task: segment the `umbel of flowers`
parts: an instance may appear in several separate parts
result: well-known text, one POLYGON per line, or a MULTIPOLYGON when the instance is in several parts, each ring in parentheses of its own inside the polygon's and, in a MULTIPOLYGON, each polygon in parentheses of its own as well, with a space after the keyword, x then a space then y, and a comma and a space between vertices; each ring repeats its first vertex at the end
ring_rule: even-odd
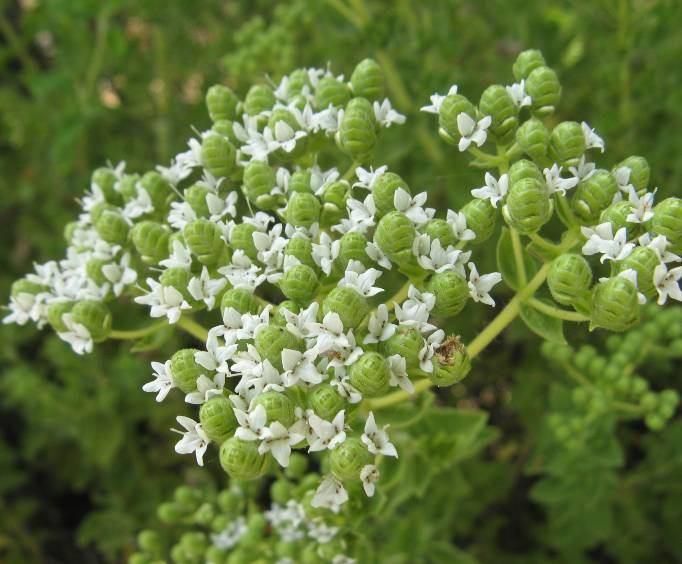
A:
POLYGON ((679 255, 682 250, 682 200, 672 197, 655 204, 646 159, 633 155, 607 170, 592 161, 604 151, 604 142, 586 123, 561 122, 550 130, 543 120, 554 111, 562 92, 556 75, 536 50, 521 53, 513 67, 516 84, 488 86, 477 107, 452 86, 446 95, 434 94, 424 110, 438 115, 439 134, 458 150, 473 155, 472 165, 486 170, 482 186, 471 189, 472 199, 460 210, 437 215, 425 196, 385 166, 373 166, 372 157, 382 129, 405 121, 385 97, 382 69, 371 59, 360 62, 348 81, 324 69, 298 69, 277 84, 255 84, 242 99, 225 86, 210 87, 206 99, 212 127, 189 140, 188 147, 167 166, 140 175, 126 173, 123 165, 96 170, 77 221, 66 228, 67 258, 35 267, 35 272, 14 284, 6 322, 48 324, 80 354, 107 338, 142 338, 171 323, 198 338, 202 346, 178 350, 168 361, 153 363, 154 379, 143 387, 160 401, 177 388, 198 411, 196 418, 178 417, 182 437, 175 450, 194 455, 201 466, 206 449, 216 447, 223 469, 236 480, 256 479, 277 466, 288 468, 293 451, 322 454, 324 471, 309 505, 339 512, 355 490, 374 495, 382 458, 400 456, 376 412, 429 387, 452 385, 467 376, 473 359, 520 313, 532 330, 544 335, 550 322, 589 322, 591 328, 623 331, 637 323, 641 302, 681 299, 679 255), (469 300, 494 307, 490 291, 503 279, 517 294, 468 346, 441 329, 442 321, 458 316, 469 300), (109 307, 113 300, 145 306, 158 322, 142 329, 121 330, 109 307), (484 243, 499 231, 500 273, 478 274, 469 246, 484 243), (551 241, 541 231, 548 224, 564 226, 561 241, 551 241))

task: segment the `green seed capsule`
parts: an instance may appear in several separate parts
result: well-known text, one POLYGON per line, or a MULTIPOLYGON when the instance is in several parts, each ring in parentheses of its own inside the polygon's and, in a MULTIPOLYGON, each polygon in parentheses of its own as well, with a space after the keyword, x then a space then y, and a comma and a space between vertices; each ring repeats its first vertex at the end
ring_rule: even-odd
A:
POLYGON ((669 245, 669 250, 674 253, 682 253, 682 199, 675 197, 669 197, 662 201, 654 207, 654 216, 651 221, 651 228, 654 233, 658 235, 663 235, 667 238, 669 245))
POLYGON ((617 276, 597 284, 594 288, 592 295, 592 310, 591 328, 600 327, 613 331, 622 332, 634 326, 639 321, 639 314, 638 291, 634 284, 625 278, 617 276))
POLYGON ((525 79, 537 68, 546 66, 545 60, 540 50, 530 49, 519 53, 516 60, 513 65, 512 70, 514 77, 518 81, 525 79))
POLYGON ((433 371, 428 375, 435 385, 440 387, 453 385, 463 380, 469 372, 471 368, 471 362, 466 348, 460 341, 458 337, 448 337, 438 351, 433 362, 433 371))
POLYGON ((238 424, 230 401, 225 396, 214 396, 207 401, 201 406, 199 414, 200 422, 204 431, 210 440, 219 444, 230 438, 233 434, 238 424))
POLYGON ((614 233, 620 228, 625 227, 628 229, 628 233, 632 234, 635 228, 637 227, 627 221, 627 217, 632 211, 632 204, 627 200, 620 200, 620 201, 613 203, 604 210, 601 214, 598 223, 600 224, 606 222, 612 223, 614 233))
POLYGON ((64 324, 63 315, 70 312, 74 306, 74 302, 58 302, 50 304, 47 308, 47 318, 49 323, 56 332, 64 332, 68 331, 68 327, 64 324))
POLYGON ((354 329, 359 326, 363 319, 369 312, 370 307, 366 298, 353 289, 348 287, 336 287, 325 298, 323 304, 323 314, 333 312, 338 314, 345 330, 354 329))
POLYGON ((535 163, 526 159, 520 159, 511 166, 508 173, 509 175, 509 184, 512 185, 526 179, 533 179, 539 182, 544 182, 544 177, 542 173, 535 163))
POLYGON ((614 167, 614 172, 620 168, 625 167, 629 169, 629 182, 634 186, 637 191, 642 190, 648 187, 650 178, 650 167, 647 160, 641 156, 630 156, 622 161, 614 167))
POLYGON ((119 212, 109 211, 104 211, 99 217, 95 225, 95 228, 99 236, 105 241, 111 244, 120 245, 124 245, 127 239, 129 231, 129 225, 125 219, 119 212))
POLYGON ((335 417, 338 412, 346 408, 346 401, 343 397, 339 395, 335 388, 328 384, 324 383, 316 386, 308 393, 307 401, 308 405, 317 415, 323 419, 330 421, 335 417))
POLYGON ((436 298, 436 303, 433 313, 438 316, 447 317, 457 315, 464 307, 469 297, 469 290, 467 282, 464 277, 455 272, 449 271, 450 272, 437 273, 432 276, 427 284, 427 291, 434 294, 436 298))
POLYGON ((473 231, 476 236, 473 242, 477 243, 481 243, 490 238, 494 232, 496 227, 498 210, 493 207, 488 200, 474 198, 467 203, 461 210, 466 219, 467 227, 473 231))
POLYGON ((84 326, 89 332, 91 337, 94 342, 100 342, 105 340, 111 332, 112 317, 109 308, 102 302, 90 300, 76 302, 70 312, 74 322, 84 326))
POLYGON ((382 344, 383 353, 388 357, 398 354, 406 360, 406 367, 408 371, 419 368, 419 353, 424 345, 424 339, 419 331, 415 329, 408 329, 403 332, 401 331, 397 332, 382 344))
POLYGON ((551 264, 547 279, 547 283, 554 300, 563 305, 572 306, 579 302, 584 302, 586 298, 592 283, 592 272, 589 264, 581 254, 568 253, 556 257, 551 264))
POLYGON ((266 163, 261 161, 252 161, 244 168, 243 183, 243 191, 248 200, 254 204, 259 205, 259 202, 265 201, 276 184, 276 178, 274 170, 266 163))
POLYGON ((291 175, 288 186, 288 192, 300 192, 311 193, 311 180, 312 174, 310 169, 297 170, 291 175))
POLYGON ((482 93, 479 105, 479 109, 481 114, 490 116, 492 120, 490 130, 498 139, 502 144, 507 144, 512 140, 515 131, 518 126, 518 118, 517 120, 518 109, 504 86, 500 85, 491 85, 482 93))
POLYGON ((184 195, 185 200, 192 208, 198 217, 204 217, 208 218, 210 214, 206 199, 207 195, 212 192, 204 183, 196 183, 185 190, 184 195))
POLYGON ((261 328, 256 335, 254 341, 255 346, 262 359, 267 360, 276 368, 280 371, 283 371, 281 354, 284 349, 290 349, 299 351, 304 350, 304 345, 301 339, 300 339, 283 327, 274 325, 269 325, 261 328))
POLYGON ((632 269, 637 272, 637 285, 640 292, 644 294, 647 298, 656 298, 657 292, 653 278, 655 268, 660 264, 660 260, 656 251, 649 247, 643 247, 639 246, 634 249, 629 256, 622 261, 619 266, 621 271, 632 269))
POLYGON ((371 267, 373 263, 366 253, 367 240, 366 237, 357 232, 350 232, 343 235, 340 240, 339 259, 344 270, 345 271, 349 261, 353 260, 361 262, 367 268, 371 267))
POLYGON ((361 162, 368 160, 375 146, 377 138, 375 116, 370 102, 365 98, 354 98, 346 106, 340 126, 337 139, 340 148, 356 161, 361 162))
POLYGON ((381 395, 387 390, 389 381, 390 372, 387 360, 381 354, 374 352, 364 352, 356 362, 351 365, 349 373, 350 377, 350 382, 364 397, 376 397, 381 395))
POLYGON ((92 175, 91 182, 99 187, 103 194, 106 201, 107 202, 114 205, 119 205, 122 199, 120 194, 116 189, 116 185, 118 181, 117 177, 113 170, 109 168, 103 167, 95 170, 92 175))
POLYGON ((187 224, 183 230, 183 236, 191 252, 195 255, 202 264, 209 266, 216 265, 220 260, 229 260, 229 249, 222 238, 222 232, 218 225, 206 219, 200 218, 187 224))
POLYGON ((165 287, 172 287, 179 291, 187 301, 194 301, 189 293, 188 287, 191 276, 190 272, 184 268, 177 267, 164 270, 159 278, 160 283, 165 287))
POLYGON ((531 108, 534 113, 539 116, 546 116, 553 113, 561 97, 561 86, 555 71, 547 67, 537 67, 528 75, 525 85, 526 91, 531 97, 532 101, 531 108))
POLYGON ((244 109, 248 115, 253 116, 272 109, 276 102, 276 99, 273 90, 269 87, 265 85, 253 85, 247 93, 244 102, 244 109))
POLYGON ((427 222, 422 229, 423 233, 427 234, 433 240, 438 239, 443 247, 444 248, 450 245, 454 245, 457 241, 452 229, 446 220, 439 219, 432 219, 427 222))
POLYGON ((439 112, 439 133, 445 132, 445 140, 455 145, 461 137, 457 122, 457 118, 460 113, 465 113, 473 118, 477 115, 476 110, 472 103, 464 96, 457 94, 451 94, 446 96, 441 105, 439 112))
POLYGON ((332 473, 341 480, 358 480, 360 477, 360 473, 364 466, 372 463, 373 458, 362 441, 354 437, 349 437, 342 443, 332 450, 330 456, 330 461, 332 473))
POLYGON ((399 187, 409 193, 411 192, 406 182, 398 175, 392 172, 385 172, 378 177, 373 185, 372 192, 378 216, 381 217, 390 212, 395 210, 394 199, 395 193, 399 187))
POLYGON ((144 174, 139 181, 140 187, 147 191, 150 197, 154 210, 159 211, 167 209, 170 203, 174 198, 174 194, 169 182, 165 179, 156 171, 151 171, 144 174))
POLYGON ((295 418, 294 410, 295 406, 293 402, 288 396, 283 393, 274 391, 270 391, 261 394, 254 398, 252 406, 254 408, 261 404, 267 413, 267 423, 278 421, 287 428, 294 422, 295 418))
POLYGON ((550 138, 550 157, 562 166, 571 166, 577 164, 585 152, 586 148, 585 138, 582 127, 579 123, 571 121, 566 121, 558 124, 552 131, 550 138))
POLYGON ((290 197, 286 208, 285 215, 288 222, 297 227, 302 227, 309 228, 314 224, 319 222, 321 207, 320 201, 312 193, 298 192, 294 192, 290 197))
POLYGON ((544 185, 535 179, 527 178, 511 185, 507 198, 506 211, 506 218, 510 225, 522 234, 536 233, 552 217, 552 204, 544 185))
POLYGON ((601 214, 612 202, 614 197, 618 192, 618 186, 612 175, 606 170, 600 169, 588 178, 581 181, 576 187, 572 201, 572 206, 577 215, 588 224, 592 224, 598 219, 601 214))
POLYGON ((217 84, 210 87, 206 94, 206 105, 211 119, 214 123, 220 120, 233 120, 237 118, 237 108, 239 101, 235 93, 229 88, 225 86, 217 84))
POLYGON ((535 118, 531 118, 522 124, 516 131, 516 141, 522 151, 535 160, 544 160, 547 154, 550 138, 550 132, 541 120, 535 118))
POLYGON ((280 289, 286 297, 302 305, 307 305, 314 299, 319 287, 319 282, 314 270, 311 267, 304 264, 298 264, 287 269, 279 282, 280 289))
POLYGON ((355 96, 367 98, 372 101, 379 100, 384 97, 384 76, 381 67, 375 60, 367 58, 360 62, 355 68, 350 79, 350 85, 355 96))
POLYGON ((221 311, 230 308, 236 309, 239 313, 244 314, 248 313, 255 314, 259 313, 259 304, 252 291, 242 288, 231 288, 224 293, 221 302, 221 311))
POLYGON ((411 252, 414 239, 416 236, 416 231, 411 221, 403 212, 393 211, 382 217, 377 226, 375 234, 375 239, 377 244, 386 256, 391 260, 398 256, 398 253, 405 251, 411 252))
POLYGON ((351 98, 351 93, 347 85, 333 77, 329 76, 320 79, 315 90, 315 105, 318 110, 326 109, 330 106, 341 107, 345 106, 351 98))
POLYGON ((253 260, 257 257, 257 251, 253 239, 253 235, 257 230, 254 226, 248 223, 242 223, 234 226, 230 233, 230 244, 233 249, 244 251, 247 256, 253 260))
POLYGON ((189 393, 196 390, 196 383, 197 379, 201 374, 205 373, 205 369, 196 363, 195 358, 196 349, 179 349, 171 358, 171 371, 173 380, 178 386, 181 391, 185 393, 189 393))
POLYGON ((219 455, 221 467, 232 479, 241 480, 251 480, 260 477, 265 471, 267 467, 267 458, 259 454, 257 441, 243 441, 233 436, 221 445, 219 455))
POLYGON ((224 137, 218 134, 211 134, 206 136, 203 140, 201 148, 201 155, 202 163, 209 173, 216 177, 227 177, 234 169, 236 165, 236 151, 233 145, 224 137))

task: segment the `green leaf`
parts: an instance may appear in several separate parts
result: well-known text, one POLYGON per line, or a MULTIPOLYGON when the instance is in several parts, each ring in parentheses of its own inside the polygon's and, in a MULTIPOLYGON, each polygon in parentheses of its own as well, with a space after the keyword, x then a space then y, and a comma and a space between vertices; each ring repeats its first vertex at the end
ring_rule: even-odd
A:
POLYGON ((523 304, 520 307, 520 316, 523 320, 529 329, 544 339, 548 341, 560 344, 567 344, 563 331, 563 321, 554 317, 548 315, 537 310, 531 306, 523 304))
MULTIPOLYGON (((516 291, 520 290, 521 284, 517 270, 512 241, 509 229, 503 226, 497 245, 497 263, 498 269, 507 285, 512 289, 516 291)), ((532 277, 538 270, 536 262, 529 256, 525 249, 522 249, 524 263, 527 278, 532 277)))

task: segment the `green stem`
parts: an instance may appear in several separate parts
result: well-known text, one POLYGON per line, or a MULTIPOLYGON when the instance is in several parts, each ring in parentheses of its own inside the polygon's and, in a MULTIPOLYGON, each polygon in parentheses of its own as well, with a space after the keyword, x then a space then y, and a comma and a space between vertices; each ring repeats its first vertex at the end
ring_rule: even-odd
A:
POLYGON ((491 168, 498 168, 503 161, 499 156, 493 155, 485 152, 476 147, 477 146, 470 145, 467 150, 467 151, 474 156, 485 165, 491 168))
POLYGON ((202 342, 206 342, 208 335, 208 331, 202 326, 194 320, 192 318, 183 316, 178 320, 177 325, 179 327, 189 334, 193 336, 197 339, 202 342))
POLYGON ((361 162, 357 161, 353 161, 349 167, 345 172, 341 178, 340 180, 349 180, 353 175, 354 174, 357 167, 360 166, 361 162))
POLYGON ((555 256, 560 255, 560 245, 554 243, 548 240, 537 233, 532 233, 528 235, 528 236, 532 242, 540 248, 555 256))
POLYGON ((509 228, 510 233, 514 256, 516 267, 519 277, 520 286, 525 286, 527 282, 527 275, 525 267, 525 262, 523 256, 523 249, 519 233, 512 227, 509 228))
POLYGON ((398 291, 392 296, 384 302, 384 306, 385 304, 389 310, 392 309, 395 303, 402 303, 407 297, 409 289, 412 283, 411 280, 408 279, 398 291))
POLYGON ((327 0, 327 3, 335 9, 353 25, 357 28, 361 28, 364 23, 360 14, 356 14, 344 1, 340 0, 327 0))
POLYGON ((584 322, 589 321, 589 317, 576 312, 564 310, 547 304, 535 298, 526 299, 526 303, 535 309, 545 314, 558 319, 576 322, 584 322))
POLYGON ((129 330, 112 330, 109 335, 109 338, 119 340, 132 340, 142 338, 159 330, 168 324, 165 319, 163 320, 148 326, 129 330))

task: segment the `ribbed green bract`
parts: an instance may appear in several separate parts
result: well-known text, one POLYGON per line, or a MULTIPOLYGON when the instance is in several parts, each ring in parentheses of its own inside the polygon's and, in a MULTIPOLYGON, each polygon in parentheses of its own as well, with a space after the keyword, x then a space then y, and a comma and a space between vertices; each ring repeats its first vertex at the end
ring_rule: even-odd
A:
POLYGON ((95 228, 99 236, 108 243, 115 245, 124 245, 127 239, 129 231, 129 224, 119 212, 106 210, 101 214, 95 224, 95 228))
POLYGON ((216 133, 208 134, 203 140, 201 148, 201 159, 204 166, 212 175, 219 178, 228 176, 234 169, 236 165, 236 149, 226 138, 216 133))
POLYGON ((350 78, 350 84, 355 96, 363 97, 369 100, 379 100, 384 97, 384 77, 382 68, 375 60, 367 58, 360 62, 355 68, 350 78))
POLYGON ((300 311, 300 307, 297 303, 292 300, 284 300, 278 304, 276 312, 272 318, 271 322, 276 325, 285 326, 287 322, 286 316, 284 314, 285 311, 288 311, 292 313, 297 313, 300 311))
POLYGON ((270 423, 277 421, 286 427, 288 427, 293 423, 295 418, 294 413, 294 403, 286 394, 275 391, 269 391, 260 394, 253 399, 252 408, 262 405, 266 412, 267 416, 267 422, 270 423))
POLYGON ((474 119, 476 116, 476 110, 472 103, 465 97, 459 94, 449 94, 443 101, 440 107, 439 114, 439 129, 446 134, 445 139, 451 143, 457 143, 460 137, 460 134, 457 122, 457 118, 460 113, 465 113, 474 119))
POLYGON ((311 193, 311 180, 312 174, 310 169, 304 169, 293 172, 289 180, 288 187, 288 192, 302 192, 311 193))
POLYGON ((343 235, 340 240, 339 259, 344 270, 350 260, 360 261, 367 268, 372 267, 373 262, 366 253, 367 240, 366 237, 357 232, 350 232, 343 235))
POLYGON ((498 210, 493 207, 488 200, 480 199, 475 198, 471 200, 459 211, 465 215, 467 227, 473 231, 476 236, 473 241, 478 244, 483 242, 490 238, 495 230, 498 214, 498 210))
POLYGON ((284 252, 285 256, 295 256, 301 263, 306 265, 313 269, 317 274, 317 266, 312 257, 312 242, 304 236, 296 235, 290 239, 285 248, 284 252))
POLYGON ((116 186, 118 180, 116 175, 112 169, 104 167, 100 167, 94 171, 91 178, 91 182, 100 188, 106 201, 107 202, 114 205, 120 205, 121 201, 121 194, 117 191, 116 186))
POLYGON ((209 217, 210 213, 206 199, 207 195, 212 192, 204 183, 195 183, 184 191, 184 199, 192 208, 195 213, 200 217, 209 217))
POLYGON ((250 259, 255 259, 257 255, 257 251, 253 239, 253 234, 258 230, 252 224, 246 223, 242 223, 234 226, 230 233, 230 244, 233 249, 238 250, 242 250, 250 259))
POLYGON ((591 328, 600 327, 613 331, 622 332, 634 326, 639 321, 640 307, 638 301, 638 291, 634 284, 625 278, 617 276, 599 283, 594 287, 592 295, 591 318, 591 328))
POLYGON ((611 222, 614 234, 619 229, 623 227, 627 228, 628 235, 632 235, 636 232, 638 227, 637 224, 630 223, 627 221, 627 217, 632 211, 632 204, 627 200, 621 200, 610 205, 601 213, 598 223, 611 222))
POLYGON ((394 195, 399 187, 411 194, 409 187, 405 181, 397 174, 389 171, 382 174, 376 179, 372 188, 372 193, 378 216, 381 217, 390 212, 395 210, 394 199, 394 195))
POLYGON ((511 185, 506 199, 506 218, 512 227, 524 235, 537 232, 552 217, 552 205, 544 184, 535 179, 527 178, 511 185))
POLYGON ((658 254, 653 248, 639 246, 634 248, 630 255, 623 260, 619 265, 621 271, 629 269, 634 269, 637 273, 637 286, 640 292, 650 299, 657 296, 657 292, 653 278, 655 268, 660 264, 660 259, 658 254))
POLYGON ((406 362, 406 367, 408 371, 413 370, 419 367, 419 353, 424 345, 424 339, 419 331, 412 328, 399 330, 387 340, 382 343, 382 349, 387 358, 396 354, 404 358, 406 362))
POLYGON ((670 197, 657 204, 654 208, 654 216, 651 221, 651 228, 654 233, 658 235, 663 235, 667 238, 669 245, 668 250, 674 253, 678 254, 682 253, 682 199, 675 197, 670 197))
POLYGON ((222 119, 215 122, 211 128, 212 131, 228 139, 229 142, 234 146, 240 146, 240 141, 235 133, 234 128, 234 122, 229 120, 222 119))
POLYGON ((575 189, 572 201, 572 206, 576 214, 588 224, 593 224, 599 218, 601 214, 611 203, 614 197, 618 192, 618 186, 612 175, 607 170, 599 169, 594 172, 590 177, 581 181, 575 189))
POLYGON ((174 198, 174 193, 168 181, 156 171, 149 171, 143 175, 139 182, 139 186, 145 190, 149 194, 153 207, 155 211, 165 211, 168 207, 170 203, 174 198))
POLYGON ((457 241, 453 231, 449 223, 442 219, 431 219, 422 227, 422 232, 428 235, 433 240, 438 239, 443 247, 444 248, 450 245, 454 245, 457 241))
POLYGON ((89 332, 91 337, 94 342, 101 342, 107 338, 111 330, 112 317, 109 308, 102 302, 91 300, 77 301, 70 311, 73 321, 84 326, 89 332))
POLYGON ((531 108, 534 113, 539 116, 545 116, 553 113, 561 97, 561 86, 555 71, 547 67, 539 66, 532 71, 527 77, 525 85, 526 91, 532 100, 531 108))
POLYGON ((327 109, 330 105, 338 107, 345 106, 351 98, 351 92, 346 84, 331 76, 327 76, 320 79, 315 89, 315 105, 318 110, 327 109))
POLYGON ((569 166, 577 164, 580 159, 586 151, 586 145, 585 138, 581 124, 573 121, 565 121, 560 123, 552 130, 550 138, 550 155, 553 160, 563 166, 569 166))
POLYGON ((137 183, 140 179, 140 174, 125 174, 118 183, 118 190, 125 201, 127 202, 137 197, 137 183))
POLYGON ((267 459, 258 453, 258 441, 243 441, 233 436, 221 445, 219 455, 221 467, 232 478, 238 480, 251 480, 260 477, 264 472, 267 466, 267 459))
POLYGON ((200 422, 204 431, 210 440, 219 444, 230 438, 233 434, 238 425, 231 403, 225 396, 214 396, 204 403, 200 409, 199 416, 200 422))
POLYGON ((65 313, 69 313, 75 304, 72 302, 55 302, 47 306, 47 317, 49 324, 53 327, 56 332, 65 332, 69 330, 64 323, 62 317, 65 313))
POLYGON ((243 177, 243 190, 245 195, 249 201, 261 207, 264 202, 269 203, 270 194, 276 183, 276 178, 274 170, 267 163, 260 161, 252 161, 244 168, 243 177))
POLYGON ((321 199, 323 204, 320 217, 320 224, 322 228, 327 228, 338 223, 341 218, 345 217, 346 211, 346 204, 349 194, 349 184, 345 181, 336 181, 326 186, 321 199))
POLYGON ((210 87, 207 91, 205 99, 210 118, 214 122, 221 120, 233 120, 237 118, 237 108, 239 100, 234 92, 229 88, 223 85, 216 84, 210 87))
POLYGON ((325 298, 323 304, 323 314, 333 312, 338 314, 345 330, 354 329, 358 326, 369 312, 370 307, 365 297, 361 295, 354 289, 346 287, 335 287, 325 298))
POLYGON ((188 290, 188 285, 192 274, 186 269, 179 267, 164 269, 159 278, 159 282, 165 287, 172 287, 179 291, 183 296, 186 299, 192 300, 188 290))
POLYGON ((536 164, 529 160, 525 159, 520 159, 512 164, 508 172, 510 186, 525 179, 534 179, 540 182, 545 180, 542 173, 536 164))
POLYGON ((254 116, 271 109, 276 104, 276 98, 272 89, 268 86, 260 84, 261 85, 253 85, 248 91, 244 100, 244 108, 247 114, 251 116, 254 116))
POLYGON ((308 394, 307 401, 308 405, 317 415, 323 419, 330 421, 335 417, 337 413, 346 407, 346 400, 337 392, 335 388, 328 384, 323 383, 314 387, 308 394))
POLYGON ((346 440, 331 451, 330 458, 331 470, 334 475, 341 480, 359 480, 361 471, 364 466, 372 463, 373 458, 362 441, 358 438, 349 436, 346 440))
POLYGON ((302 227, 309 228, 314 224, 319 222, 321 207, 320 202, 316 196, 309 192, 293 192, 290 197, 285 212, 287 222, 297 227, 302 227))
POLYGON ((376 397, 382 395, 388 387, 389 382, 390 372, 387 360, 381 354, 374 352, 364 352, 356 362, 352 364, 349 371, 351 384, 365 397, 376 397))
POLYGON ((550 137, 550 132, 541 120, 535 118, 531 118, 525 122, 517 129, 515 137, 517 143, 523 152, 535 160, 543 160, 547 155, 550 137))
POLYGON ((566 253, 555 258, 551 263, 547 279, 547 283, 554 300, 563 305, 573 306, 580 302, 584 302, 592 282, 592 271, 587 261, 582 255, 574 253, 566 253))
POLYGON ((272 325, 268 325, 261 328, 257 333, 254 340, 254 344, 258 352, 263 360, 268 360, 276 369, 283 371, 282 364, 281 354, 284 349, 300 350, 304 350, 304 343, 297 337, 285 328, 280 326, 272 325))
POLYGON ((292 129, 296 130, 300 129, 300 125, 295 117, 288 109, 284 108, 275 108, 270 115, 268 122, 268 127, 274 131, 276 126, 278 122, 283 122, 290 126, 292 129))
POLYGON ((456 272, 448 271, 449 272, 435 273, 429 280, 426 287, 427 291, 434 294, 436 299, 435 307, 432 313, 438 316, 448 317, 456 315, 464 308, 469 297, 469 290, 467 282, 463 276, 456 272))
POLYGON ((319 287, 319 282, 316 273, 311 267, 304 264, 298 264, 287 269, 279 282, 280 288, 285 296, 299 304, 303 305, 307 305, 314 299, 319 287))
POLYGON ((244 288, 231 288, 224 293, 221 302, 221 310, 223 311, 228 308, 233 308, 242 314, 248 313, 255 314, 259 313, 259 304, 252 292, 244 288))
POLYGON ((199 218, 187 224, 183 230, 183 236, 189 248, 202 264, 209 266, 215 265, 221 260, 226 260, 229 256, 229 249, 222 238, 222 232, 218 225, 204 218, 199 218))
POLYGON ((393 211, 382 217, 377 226, 375 233, 375 239, 377 244, 385 255, 392 260, 401 256, 400 253, 407 251, 411 252, 416 232, 412 222, 403 212, 393 211))
POLYGON ((648 162, 645 157, 633 155, 623 160, 614 167, 614 171, 622 167, 627 167, 630 171, 629 181, 638 191, 648 187, 650 178, 650 167, 648 162))
POLYGON ((170 230, 167 226, 157 222, 151 221, 142 221, 135 224, 131 231, 131 237, 136 250, 144 262, 152 264, 156 264, 168 256, 168 243, 170 236, 170 230))
POLYGON ((309 77, 308 73, 306 69, 296 69, 289 75, 289 79, 287 93, 290 97, 296 94, 299 94, 305 86, 310 86, 309 77))
MULTIPOLYGON (((106 202, 99 202, 90 209, 90 219, 92 224, 95 225, 104 212, 109 212, 120 213, 120 209, 106 202)), ((78 226, 77 222, 75 225, 76 229, 78 226)))
POLYGON ((530 75, 532 71, 540 67, 547 66, 543 54, 538 50, 530 49, 520 52, 512 67, 512 71, 515 78, 518 81, 525 79, 530 75))
POLYGON ((365 98, 359 97, 353 99, 347 104, 339 127, 338 138, 340 148, 356 161, 361 162, 368 160, 377 142, 376 121, 371 103, 365 98))
POLYGON ((196 380, 201 374, 205 373, 205 369, 196 363, 195 358, 196 349, 180 349, 173 354, 171 358, 171 368, 172 378, 182 392, 189 393, 196 390, 196 380))
POLYGON ((44 291, 47 289, 43 286, 34 282, 28 280, 24 278, 25 279, 19 279, 14 281, 11 286, 11 296, 16 297, 22 294, 29 294, 34 295, 44 291))
POLYGON ((492 120, 490 130, 497 138, 500 143, 506 144, 510 142, 518 125, 518 109, 505 87, 501 85, 492 85, 485 89, 481 96, 479 104, 479 109, 481 114, 490 116, 492 120))

